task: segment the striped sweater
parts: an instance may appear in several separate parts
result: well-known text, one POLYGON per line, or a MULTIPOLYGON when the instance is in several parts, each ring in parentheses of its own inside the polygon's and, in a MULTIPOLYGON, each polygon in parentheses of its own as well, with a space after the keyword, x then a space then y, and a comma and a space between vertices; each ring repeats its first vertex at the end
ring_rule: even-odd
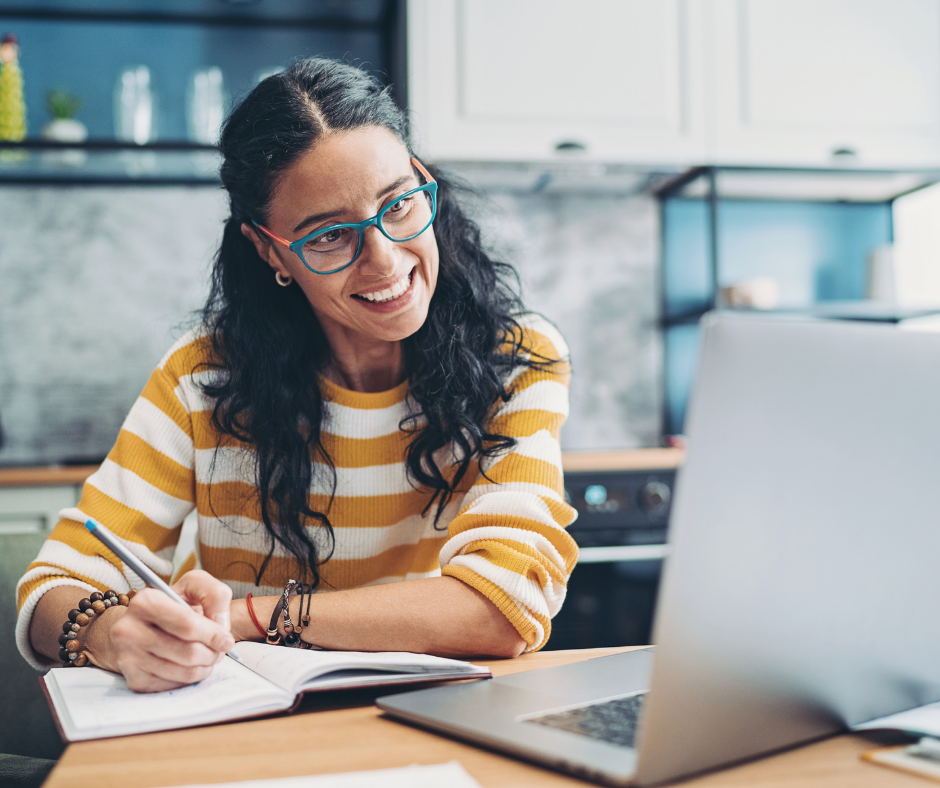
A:
MULTIPOLYGON (((559 431, 567 413, 568 363, 549 369, 517 369, 507 384, 513 393, 508 402, 497 404, 489 429, 516 438, 516 447, 487 462, 485 478, 475 464, 435 526, 433 512, 422 516, 429 494, 409 481, 404 460, 409 437, 398 425, 414 406, 406 382, 387 392, 356 393, 320 378, 325 412, 320 441, 335 465, 336 487, 331 503, 332 475, 315 462, 309 501, 315 511, 327 512, 336 539, 331 557, 321 568, 321 589, 336 590, 442 575, 458 578, 487 596, 510 620, 531 650, 542 647, 550 635, 550 620, 562 606, 568 577, 577 559, 577 547, 565 529, 577 514, 564 500, 559 431)), ((61 519, 19 583, 16 639, 20 651, 36 668, 43 666, 27 640, 30 618, 41 595, 59 584, 94 590, 140 588, 142 582, 83 528, 87 516, 106 524, 156 573, 169 580, 183 520, 195 507, 198 518, 198 543, 177 574, 200 567, 231 587, 235 596, 279 594, 296 567, 293 558, 278 546, 257 585, 257 572, 272 546, 262 523, 253 448, 217 431, 211 422, 212 404, 198 385, 209 372, 195 372, 210 356, 210 341, 197 329, 177 342, 158 365, 122 426, 117 442, 98 471, 87 480, 77 507, 61 511, 61 519)), ((524 345, 543 356, 567 359, 567 348, 557 331, 541 318, 525 316, 524 345)))

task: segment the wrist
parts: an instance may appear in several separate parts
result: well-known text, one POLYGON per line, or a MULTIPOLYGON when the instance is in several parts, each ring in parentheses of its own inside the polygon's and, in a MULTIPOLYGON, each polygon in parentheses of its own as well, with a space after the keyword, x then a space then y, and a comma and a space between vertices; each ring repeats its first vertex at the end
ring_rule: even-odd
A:
POLYGON ((114 672, 121 672, 117 662, 116 656, 111 637, 112 628, 127 613, 127 608, 123 606, 114 606, 97 615, 93 621, 85 628, 82 634, 82 649, 91 663, 100 668, 114 672))
MULTIPOLYGON (((263 639, 259 633, 248 611, 248 603, 246 599, 237 599, 232 601, 230 605, 231 621, 231 633, 236 641, 259 641, 263 639)), ((260 615, 263 605, 264 598, 251 597, 256 616, 260 615)))

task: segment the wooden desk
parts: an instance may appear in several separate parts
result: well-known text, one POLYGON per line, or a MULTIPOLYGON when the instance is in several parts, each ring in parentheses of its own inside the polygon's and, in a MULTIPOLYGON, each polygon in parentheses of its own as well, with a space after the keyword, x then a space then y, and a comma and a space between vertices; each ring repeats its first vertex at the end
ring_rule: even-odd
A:
MULTIPOLYGON (((417 729, 384 717, 372 703, 375 692, 344 692, 308 697, 295 715, 238 723, 69 745, 43 788, 144 788, 398 767, 415 763, 434 764, 457 759, 484 788, 536 786, 586 786, 582 781, 417 729)), ((844 735, 682 783, 686 786, 753 788, 823 787, 828 788, 928 788, 928 781, 859 761, 859 753, 878 745, 860 737, 844 735)), ((630 649, 601 649, 593 650, 536 653, 513 660, 486 662, 497 676, 538 668, 564 664, 630 649)))

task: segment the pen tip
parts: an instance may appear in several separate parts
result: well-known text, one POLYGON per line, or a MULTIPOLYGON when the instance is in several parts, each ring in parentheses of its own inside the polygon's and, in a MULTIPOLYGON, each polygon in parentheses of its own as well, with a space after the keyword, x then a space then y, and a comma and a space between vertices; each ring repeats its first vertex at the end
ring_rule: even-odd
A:
POLYGON ((86 520, 84 524, 87 530, 92 531, 94 531, 96 524, 93 520, 89 519, 87 520, 86 520))

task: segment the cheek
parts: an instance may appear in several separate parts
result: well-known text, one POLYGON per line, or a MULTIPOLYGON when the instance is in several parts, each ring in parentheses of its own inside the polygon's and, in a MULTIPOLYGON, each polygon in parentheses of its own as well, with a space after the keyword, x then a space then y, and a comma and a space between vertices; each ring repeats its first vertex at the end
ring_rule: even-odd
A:
POLYGON ((316 313, 328 312, 335 308, 335 304, 344 300, 343 287, 346 279, 340 274, 335 274, 328 276, 319 276, 305 270, 297 280, 312 307, 316 313), (341 281, 332 281, 336 279, 341 281))
POLYGON ((433 295, 437 280, 439 271, 439 250, 435 239, 432 234, 428 242, 421 251, 421 255, 423 262, 430 291, 433 295))

